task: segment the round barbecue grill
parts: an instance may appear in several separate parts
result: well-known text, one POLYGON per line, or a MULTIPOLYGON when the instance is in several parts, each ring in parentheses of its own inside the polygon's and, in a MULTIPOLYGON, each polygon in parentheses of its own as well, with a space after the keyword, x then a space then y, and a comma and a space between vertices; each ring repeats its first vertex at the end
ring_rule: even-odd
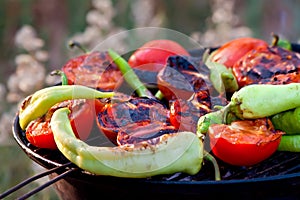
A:
POLYGON ((133 179, 94 175, 84 171, 78 168, 67 160, 58 150, 50 150, 33 147, 27 140, 24 131, 20 129, 18 116, 16 116, 13 126, 13 135, 18 144, 27 155, 33 160, 45 168, 54 171, 49 175, 50 179, 49 184, 53 183, 59 195, 62 199, 91 199, 98 195, 104 196, 111 195, 116 198, 129 197, 133 199, 136 197, 140 198, 143 196, 158 199, 172 198, 177 199, 197 199, 206 197, 211 198, 221 197, 251 199, 263 198, 272 199, 299 199, 300 195, 300 154, 291 152, 277 152, 268 159, 254 166, 248 167, 236 167, 228 165, 218 159, 222 180, 218 181, 214 181, 214 168, 209 162, 205 162, 203 167, 198 174, 192 176, 181 173, 166 176, 165 175, 144 179, 133 179))
MULTIPOLYGON (((209 162, 204 161, 204 165, 198 174, 192 176, 182 173, 178 173, 170 175, 163 175, 142 179, 134 179, 113 177, 96 175, 91 174, 79 168, 72 163, 58 150, 51 150, 38 148, 30 144, 26 138, 25 133, 20 127, 18 115, 16 115, 13 124, 13 136, 18 144, 28 157, 46 169, 47 171, 23 182, 10 190, 0 195, 0 199, 5 196, 32 181, 45 175, 49 175, 49 182, 24 195, 21 199, 24 199, 50 185, 54 186, 59 196, 64 200, 71 199, 93 199, 97 197, 107 196, 117 198, 140 199, 144 198, 163 199, 189 199, 212 198, 254 199, 300 199, 300 153, 288 152, 276 152, 268 159, 260 163, 250 167, 239 167, 229 165, 217 159, 220 169, 221 177, 221 181, 216 181, 214 177, 214 166, 209 162)), ((191 50, 191 55, 196 56, 203 53, 204 49, 198 50, 191 50)), ((300 52, 300 45, 295 44, 291 45, 294 51, 300 52)), ((97 127, 93 127, 96 129, 91 133, 98 131, 97 127)))

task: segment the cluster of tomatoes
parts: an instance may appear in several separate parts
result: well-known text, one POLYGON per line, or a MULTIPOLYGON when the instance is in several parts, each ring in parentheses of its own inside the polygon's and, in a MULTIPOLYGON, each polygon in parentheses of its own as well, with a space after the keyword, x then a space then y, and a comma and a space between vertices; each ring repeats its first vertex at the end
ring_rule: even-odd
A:
MULTIPOLYGON (((181 129, 195 132, 197 120, 200 116, 212 111, 209 90, 197 73, 190 70, 190 66, 183 66, 181 70, 185 77, 192 77, 194 88, 187 90, 182 87, 175 87, 170 83, 160 77, 167 65, 182 63, 180 59, 192 57, 180 44, 170 40, 153 40, 145 44, 134 52, 128 60, 129 65, 138 72, 155 73, 158 89, 163 93, 164 97, 170 104, 166 107, 156 100, 148 99, 137 100, 128 95, 116 92, 115 100, 87 100, 63 102, 50 109, 46 115, 30 123, 26 130, 26 136, 30 143, 40 148, 57 149, 49 123, 53 112, 58 108, 67 105, 71 111, 70 119, 76 136, 83 140, 87 139, 96 120, 99 129, 116 145, 133 142, 137 142, 143 138, 151 138, 159 136, 151 134, 155 131, 161 134, 175 132, 181 129), (141 115, 133 123, 132 119, 137 113, 141 115), (126 116, 130 116, 132 121, 126 120, 126 116), (149 115, 155 116, 149 119, 149 115)), ((290 72, 296 69, 287 69, 278 64, 277 71, 272 71, 270 63, 279 60, 284 53, 284 59, 289 61, 295 59, 287 54, 285 50, 273 48, 265 41, 253 38, 241 38, 229 42, 221 46, 217 51, 213 52, 213 61, 223 64, 232 71, 239 83, 239 87, 243 87, 249 84, 275 81, 274 84, 294 82, 297 77, 290 72), (280 76, 284 71, 288 76, 280 76)), ((209 135, 212 142, 212 150, 215 155, 224 161, 234 165, 251 165, 261 161, 273 153, 276 149, 280 140, 276 140, 265 132, 273 132, 272 125, 269 120, 259 120, 255 121, 245 121, 228 129, 217 126, 209 135), (245 132, 256 135, 256 139, 242 139, 245 132), (257 138, 264 141, 264 145, 258 145, 257 138), (220 137, 222 131, 228 134, 220 137), (267 127, 262 132, 259 127, 267 127), (234 132, 233 136, 228 136, 230 132, 234 132), (216 144, 216 137, 220 142, 216 144), (267 148, 265 144, 270 144, 267 148)), ((106 91, 117 91, 124 83, 123 75, 116 65, 111 59, 107 52, 100 52, 96 51, 79 56, 68 61, 62 68, 68 79, 68 84, 80 84, 106 91)))
MULTIPOLYGON (((237 81, 240 88, 253 84, 271 84, 276 85, 283 84, 287 84, 295 82, 300 82, 299 71, 300 73, 300 55, 290 49, 284 48, 276 44, 279 40, 274 40, 271 46, 266 41, 254 38, 240 38, 231 41, 223 45, 213 53, 212 60, 219 63, 224 64, 227 68, 231 70, 237 81)), ((264 118, 255 120, 245 120, 237 121, 229 125, 213 125, 210 129, 209 135, 211 142, 212 151, 216 156, 230 164, 239 165, 252 165, 260 162, 271 156, 277 149, 283 133, 275 129, 269 118, 264 118)), ((255 96, 252 100, 255 101, 255 96)))
MULTIPOLYGON (((103 91, 115 91, 116 93, 113 100, 104 99, 86 100, 70 100, 54 106, 42 117, 31 122, 26 129, 26 136, 30 143, 38 148, 57 149, 50 125, 51 116, 57 108, 68 106, 71 111, 70 118, 73 130, 77 137, 85 141, 89 136, 96 120, 99 129, 115 144, 122 144, 131 140, 125 138, 124 133, 133 131, 137 133, 140 128, 140 132, 144 132, 143 135, 147 134, 147 126, 150 132, 158 132, 158 134, 163 134, 167 132, 175 132, 176 128, 170 124, 166 107, 154 99, 145 99, 141 98, 137 100, 130 95, 117 92, 118 88, 124 83, 123 75, 106 51, 89 52, 69 60, 61 69, 66 76, 69 84, 75 84, 88 86, 103 91), (134 119, 134 126, 126 126, 127 131, 120 131, 122 123, 133 124, 132 119, 125 119, 128 117, 126 112, 134 112, 141 119, 134 119), (124 109, 124 116, 116 116, 116 112, 120 113, 124 109), (117 142, 117 133, 120 132, 120 137, 117 142), (148 118, 143 118, 144 115, 148 118), (150 115, 151 119, 148 119, 150 115)), ((137 70, 143 70, 157 73, 166 63, 168 57, 174 55, 190 55, 183 47, 176 42, 169 40, 154 40, 147 43, 133 53, 128 61, 131 67, 137 70)), ((148 133, 147 138, 159 136, 157 134, 152 136, 148 133)), ((134 142, 140 141, 136 138, 134 142)))

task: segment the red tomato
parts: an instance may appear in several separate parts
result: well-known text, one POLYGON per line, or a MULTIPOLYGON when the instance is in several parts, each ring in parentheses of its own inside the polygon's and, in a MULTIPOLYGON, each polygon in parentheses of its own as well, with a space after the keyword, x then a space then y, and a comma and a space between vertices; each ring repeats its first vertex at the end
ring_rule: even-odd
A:
POLYGON ((134 52, 130 57, 128 61, 129 65, 133 68, 137 68, 146 70, 151 71, 157 72, 163 68, 163 67, 166 63, 168 57, 174 55, 183 55, 188 56, 190 55, 184 47, 183 47, 178 43, 171 40, 162 39, 158 40, 154 40, 147 42, 134 52))
POLYGON ((114 144, 123 143, 124 141, 128 141, 129 137, 136 138, 132 140, 136 141, 142 138, 148 138, 161 133, 165 128, 170 129, 169 125, 169 112, 167 108, 162 104, 154 99, 143 98, 137 97, 131 97, 128 101, 124 98, 117 101, 112 100, 112 102, 107 103, 97 114, 97 125, 100 131, 114 144), (123 132, 129 136, 123 137, 124 135, 118 139, 118 132, 123 132))
POLYGON ((112 91, 117 89, 122 84, 123 80, 123 76, 121 72, 116 65, 109 56, 107 52, 102 52, 96 51, 90 53, 79 56, 70 60, 62 67, 62 71, 66 74, 68 80, 68 84, 71 85, 75 84, 79 85, 83 85, 91 87, 96 88, 103 91, 112 91))
POLYGON ((180 99, 186 100, 190 98, 194 93, 200 90, 208 90, 208 86, 204 76, 210 72, 206 67, 202 66, 202 62, 200 58, 184 56, 175 56, 171 56, 167 59, 167 63, 163 69, 158 72, 157 77, 157 84, 158 88, 162 93, 167 100, 180 99))
POLYGON ((37 147, 42 148, 53 149, 57 149, 57 148, 50 125, 51 116, 53 115, 54 111, 61 107, 67 107, 71 110, 70 119, 71 125, 76 137, 82 140, 86 140, 90 133, 94 123, 94 117, 95 113, 91 101, 81 100, 71 100, 69 101, 65 101, 54 106, 42 117, 35 120, 29 123, 28 127, 26 129, 26 137, 31 144, 37 147))
POLYGON ((258 163, 266 159, 272 155, 276 151, 281 139, 283 132, 281 131, 275 130, 270 120, 268 119, 258 119, 256 120, 245 120, 233 122, 231 125, 219 124, 214 124, 210 126, 208 131, 210 142, 210 146, 214 155, 218 158, 229 164, 239 166, 250 166, 258 163))
POLYGON ((185 100, 181 99, 177 99, 169 101, 170 113, 170 121, 173 126, 178 129, 182 131, 187 131, 196 132, 197 127, 197 123, 199 119, 199 117, 206 114, 212 110, 211 107, 211 101, 208 90, 203 90, 199 91, 193 95, 193 99, 185 100))
POLYGON ((217 62, 223 64, 228 68, 230 68, 244 55, 251 50, 259 46, 263 46, 267 48, 268 44, 266 41, 259 39, 248 37, 244 37, 246 38, 238 38, 230 41, 224 44, 219 48, 215 51, 213 52, 212 61, 217 62))
POLYGON ((258 47, 247 53, 237 62, 232 66, 232 71, 235 76, 240 87, 252 84, 276 84, 276 85, 293 83, 294 82, 300 82, 300 53, 290 51, 283 48, 274 46, 275 47, 258 47))

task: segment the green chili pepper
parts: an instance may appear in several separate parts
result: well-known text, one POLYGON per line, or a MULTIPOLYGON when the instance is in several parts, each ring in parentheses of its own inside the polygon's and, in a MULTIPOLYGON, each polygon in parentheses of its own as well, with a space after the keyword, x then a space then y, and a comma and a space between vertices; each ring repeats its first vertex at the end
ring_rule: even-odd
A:
POLYGON ((161 136, 159 144, 153 145, 147 143, 143 143, 124 145, 113 147, 102 147, 90 146, 79 139, 76 138, 74 134, 68 117, 70 110, 67 108, 62 108, 55 111, 51 119, 50 124, 53 130, 54 138, 58 148, 63 154, 68 159, 82 169, 94 174, 101 175, 106 175, 119 177, 136 178, 143 178, 163 174, 170 174, 178 172, 183 172, 191 175, 195 174, 201 169, 203 158, 203 144, 199 138, 192 132, 182 132, 161 136))
POLYGON ((300 107, 300 83, 290 83, 292 84, 281 85, 255 84, 246 86, 237 91, 232 95, 231 100, 228 105, 222 108, 218 111, 212 112, 200 117, 198 121, 197 128, 198 134, 205 134, 211 124, 221 123, 228 124, 238 119, 256 119, 266 117, 270 117, 276 114, 293 109, 300 107))
POLYGON ((257 84, 245 86, 236 92, 232 95, 229 108, 235 115, 241 119, 254 119, 272 116, 281 112, 300 107, 300 83, 289 83, 291 84, 281 85, 257 84))
POLYGON ((300 132, 300 107, 297 107, 297 108, 279 113, 271 117, 271 120, 275 128, 283 131, 287 134, 299 134, 300 132))
POLYGON ((60 86, 54 86, 42 89, 29 96, 23 101, 21 106, 19 110, 19 119, 20 127, 24 130, 30 121, 42 116, 54 105, 59 102, 66 100, 77 99, 85 99, 106 98, 113 97, 114 93, 112 92, 101 92, 95 89, 90 88, 85 86, 77 85, 62 85, 60 86))
POLYGON ((145 97, 154 98, 153 94, 149 91, 147 87, 141 82, 139 78, 135 73, 130 66, 127 61, 114 51, 110 49, 109 48, 108 52, 113 61, 118 67, 122 73, 127 83, 137 92, 138 96, 143 97, 145 97))
POLYGON ((285 151, 296 152, 300 152, 300 136, 299 134, 297 135, 283 135, 280 142, 279 146, 277 150, 280 151, 285 151))
POLYGON ((159 100, 162 100, 164 98, 164 94, 159 90, 155 93, 155 98, 159 100))
POLYGON ((230 112, 230 108, 229 110, 230 105, 228 104, 229 105, 220 108, 219 110, 208 113, 200 117, 197 123, 197 134, 198 136, 205 135, 207 132, 211 124, 229 124, 234 121, 238 119, 235 114, 230 112))
POLYGON ((205 55, 209 52, 206 51, 203 56, 203 59, 206 65, 210 70, 210 80, 212 83, 215 89, 220 93, 222 93, 227 92, 232 93, 238 90, 239 87, 236 79, 232 72, 224 65, 216 62, 211 61, 211 57, 213 54, 213 53, 209 55, 211 56, 205 55))
POLYGON ((297 107, 297 108, 279 113, 271 117, 271 120, 275 128, 284 131, 287 135, 283 135, 278 148, 279 151, 281 151, 300 152, 300 107, 297 107))
POLYGON ((277 46, 278 44, 278 46, 291 51, 292 49, 291 43, 287 40, 280 39, 278 42, 277 46))
POLYGON ((203 134, 206 134, 210 125, 213 124, 222 124, 226 123, 225 117, 226 119, 228 109, 224 108, 221 108, 220 110, 208 113, 200 117, 197 124, 197 134, 199 137, 203 134))

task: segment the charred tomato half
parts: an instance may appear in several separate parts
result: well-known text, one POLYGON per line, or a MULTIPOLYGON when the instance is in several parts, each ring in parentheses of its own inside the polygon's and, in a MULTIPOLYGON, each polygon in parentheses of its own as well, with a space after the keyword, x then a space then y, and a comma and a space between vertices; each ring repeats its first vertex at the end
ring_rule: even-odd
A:
POLYGON ((117 145, 128 143, 133 143, 157 137, 165 133, 175 132, 177 130, 172 126, 170 125, 169 118, 169 111, 166 106, 162 104, 158 101, 154 99, 145 98, 139 97, 130 97, 130 99, 124 101, 120 100, 116 101, 112 100, 105 105, 97 114, 97 124, 101 132, 103 132, 107 137, 113 143, 117 145))
POLYGON ((212 61, 220 63, 224 65, 228 68, 232 68, 235 63, 248 52, 258 47, 267 47, 268 43, 265 41, 261 39, 249 37, 243 37, 241 38, 237 38, 229 41, 224 44, 219 48, 213 52, 212 61))
POLYGON ((166 39, 159 39, 155 40, 152 40, 145 43, 139 48, 132 53, 128 60, 129 65, 132 67, 136 74, 140 77, 141 81, 149 87, 153 87, 156 88, 157 78, 157 74, 166 64, 167 60, 169 56, 179 55, 183 55, 188 56, 190 55, 185 48, 175 41, 166 39))
POLYGON ((207 90, 212 87, 209 86, 210 82, 208 77, 210 72, 208 68, 202 63, 202 59, 197 57, 183 56, 170 56, 166 65, 163 69, 158 72, 157 79, 158 89, 163 93, 164 97, 168 100, 178 99, 182 99, 186 100, 190 98, 196 92, 202 90, 207 90))
POLYGON ((67 107, 71 110, 70 119, 71 125, 76 137, 82 140, 86 140, 89 136, 93 126, 94 122, 94 117, 95 113, 93 108, 94 104, 91 100, 78 99, 76 100, 70 100, 59 103, 49 109, 49 111, 43 116, 35 120, 30 122, 26 129, 26 137, 29 142, 33 145, 40 148, 57 149, 52 130, 50 126, 50 121, 53 114, 56 110, 62 107, 67 107))
POLYGON ((263 119, 249 120, 244 120, 232 122, 230 125, 222 124, 214 124, 209 127, 208 133, 210 142, 210 146, 213 153, 216 157, 225 162, 232 165, 241 166, 249 166, 254 165, 268 158, 276 151, 279 144, 282 136, 284 132, 277 130, 275 130, 269 118, 261 118, 263 119))
POLYGON ((69 85, 75 84, 88 86, 89 87, 96 88, 102 91, 111 91, 115 90, 119 88, 123 81, 123 77, 121 72, 116 65, 112 60, 106 51, 105 52, 97 51, 93 51, 95 52, 88 53, 74 58, 70 60, 62 67, 62 71, 66 74, 68 81, 69 85))
POLYGON ((290 51, 280 47, 275 46, 273 47, 259 47, 254 49, 250 51, 242 57, 239 61, 234 64, 233 69, 233 73, 236 77, 239 85, 241 87, 251 84, 275 84, 277 85, 282 84, 286 84, 294 82, 300 82, 300 74, 299 76, 300 68, 300 54, 295 52, 290 51))

